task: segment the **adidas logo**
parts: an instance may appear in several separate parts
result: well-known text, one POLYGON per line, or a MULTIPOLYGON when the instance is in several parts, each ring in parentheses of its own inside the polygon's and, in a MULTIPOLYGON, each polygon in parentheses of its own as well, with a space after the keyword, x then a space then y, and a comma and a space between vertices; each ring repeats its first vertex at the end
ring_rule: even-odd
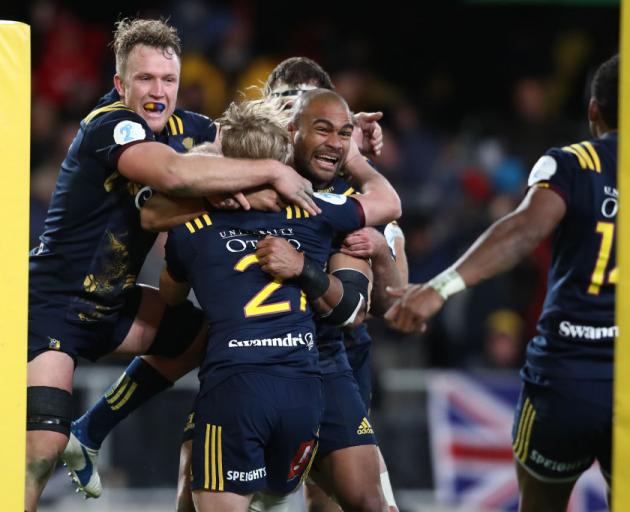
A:
POLYGON ((375 433, 374 432, 367 418, 365 417, 364 417, 361 422, 357 430, 357 434, 362 435, 371 434, 375 433))

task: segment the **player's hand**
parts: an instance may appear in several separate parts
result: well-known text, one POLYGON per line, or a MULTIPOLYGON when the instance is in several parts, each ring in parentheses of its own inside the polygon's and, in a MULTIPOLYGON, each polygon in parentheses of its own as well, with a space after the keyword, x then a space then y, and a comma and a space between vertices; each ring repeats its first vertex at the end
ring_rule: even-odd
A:
POLYGON ((272 186, 284 200, 306 210, 311 215, 316 215, 322 212, 312 198, 313 190, 311 182, 301 176, 294 170, 290 167, 277 162, 278 165, 275 178, 270 182, 272 186))
POLYGON ((405 333, 410 333, 415 331, 422 332, 426 331, 426 322, 442 308, 445 302, 438 292, 431 287, 420 284, 410 284, 405 287, 397 289, 387 289, 390 296, 398 298, 395 302, 385 314, 384 317, 390 327, 405 333))
POLYGON ((383 138, 382 129, 377 122, 384 116, 382 112, 367 113, 361 112, 354 115, 354 120, 355 124, 353 132, 353 138, 356 142, 361 153, 367 156, 379 156, 383 147, 383 138))
POLYGON ((277 278, 285 280, 295 278, 301 274, 304 264, 304 254, 296 250, 286 239, 279 237, 274 237, 269 235, 257 243, 256 255, 262 270, 277 278))
POLYGON ((241 192, 232 196, 228 196, 224 194, 214 194, 206 196, 206 199, 214 209, 221 210, 236 210, 240 208, 249 209, 249 204, 241 192))
POLYGON ((245 197, 252 209, 260 211, 268 211, 279 212, 287 206, 282 200, 279 195, 274 189, 267 187, 262 187, 255 190, 250 191, 245 194, 245 197))
POLYGON ((366 227, 353 232, 346 236, 341 247, 340 252, 347 255, 358 258, 373 258, 380 255, 385 254, 389 251, 385 237, 378 231, 371 227, 366 227))

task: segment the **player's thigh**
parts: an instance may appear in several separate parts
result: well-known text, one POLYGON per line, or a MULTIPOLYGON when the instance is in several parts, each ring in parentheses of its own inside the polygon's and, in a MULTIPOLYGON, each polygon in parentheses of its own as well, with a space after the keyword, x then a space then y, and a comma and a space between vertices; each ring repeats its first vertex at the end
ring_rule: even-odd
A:
POLYGON ((191 479, 192 445, 192 438, 182 442, 180 449, 180 453, 178 479, 176 503, 176 512, 195 512, 192 496, 192 492, 190 483, 191 479))
POLYGON ((522 465, 518 464, 516 466, 520 495, 519 508, 519 512, 565 512, 567 507, 572 490, 576 481, 562 482, 558 482, 542 481, 531 474, 522 465))
POLYGON ((197 490, 193 492, 193 496, 196 512, 247 512, 252 495, 242 495, 229 492, 214 492, 202 490, 197 490))
POLYGON ((63 352, 52 350, 48 350, 39 354, 27 364, 27 386, 47 386, 62 389, 71 392, 74 369, 74 361, 71 356, 63 352))
POLYGON ((314 475, 317 483, 321 484, 324 489, 330 489, 339 502, 342 509, 353 509, 368 510, 381 508, 385 503, 381 488, 378 450, 376 445, 360 445, 334 451, 317 461, 317 471, 314 475))

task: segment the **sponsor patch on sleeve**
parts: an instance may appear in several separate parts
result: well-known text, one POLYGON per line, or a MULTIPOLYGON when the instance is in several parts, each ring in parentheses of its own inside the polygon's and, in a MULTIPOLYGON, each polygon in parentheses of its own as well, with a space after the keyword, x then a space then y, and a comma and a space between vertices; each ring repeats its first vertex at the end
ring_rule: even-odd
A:
POLYGON ((144 129, 140 123, 128 120, 125 120, 118 123, 114 128, 114 139, 117 144, 122 145, 135 141, 147 139, 146 134, 144 129))
POLYGON ((343 195, 325 192, 317 192, 312 195, 318 198, 329 203, 336 205, 343 205, 347 201, 347 197, 343 195))
POLYGON ((531 171, 528 180, 528 186, 530 187, 542 181, 547 181, 557 172, 557 163, 554 157, 548 155, 544 155, 536 162, 531 171))

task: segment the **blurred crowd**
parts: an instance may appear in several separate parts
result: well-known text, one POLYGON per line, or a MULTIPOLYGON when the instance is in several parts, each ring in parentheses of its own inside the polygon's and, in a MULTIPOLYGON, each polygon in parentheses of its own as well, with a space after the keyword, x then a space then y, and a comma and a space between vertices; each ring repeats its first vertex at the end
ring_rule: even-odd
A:
MULTIPOLYGON (((301 19, 280 17, 248 1, 210 3, 199 0, 184 0, 116 14, 110 19, 93 19, 52 0, 38 0, 29 5, 28 21, 32 32, 31 246, 37 245, 60 164, 81 120, 110 86, 114 69, 113 54, 108 46, 117 15, 165 16, 180 30, 184 48, 179 106, 217 117, 232 99, 253 95, 276 64, 290 55, 304 55, 315 59, 330 72, 338 91, 346 98, 354 111, 383 111, 384 151, 374 162, 396 187, 403 201, 402 227, 406 235, 411 281, 421 282, 449 265, 490 223, 512 210, 524 195, 529 168, 549 148, 588 138, 585 110, 588 94, 586 83, 593 66, 616 51, 617 25, 604 32, 583 23, 591 14, 581 10, 575 23, 542 23, 540 31, 518 26, 518 14, 467 5, 474 19, 489 19, 483 30, 491 31, 497 18, 516 24, 498 31, 492 50, 486 52, 474 38, 459 53, 443 56, 457 48, 445 26, 425 20, 408 21, 403 12, 386 15, 388 20, 398 19, 402 42, 396 43, 396 26, 351 28, 343 17, 335 21, 320 14, 301 19), (421 43, 425 53, 416 54, 421 43)), ((421 340, 401 337, 375 322, 379 352, 390 354, 382 359, 395 366, 414 366, 480 368, 519 368, 525 343, 533 332, 545 290, 549 245, 545 243, 513 271, 454 297, 421 340)), ((144 275, 151 282, 162 263, 159 248, 148 261, 144 275)), ((618 11, 611 7, 598 12, 616 20, 618 11)), ((464 26, 462 20, 454 22, 453 31, 464 26)), ((466 10, 458 4, 458 17, 466 10)), ((542 19, 545 15, 527 14, 542 19)))

